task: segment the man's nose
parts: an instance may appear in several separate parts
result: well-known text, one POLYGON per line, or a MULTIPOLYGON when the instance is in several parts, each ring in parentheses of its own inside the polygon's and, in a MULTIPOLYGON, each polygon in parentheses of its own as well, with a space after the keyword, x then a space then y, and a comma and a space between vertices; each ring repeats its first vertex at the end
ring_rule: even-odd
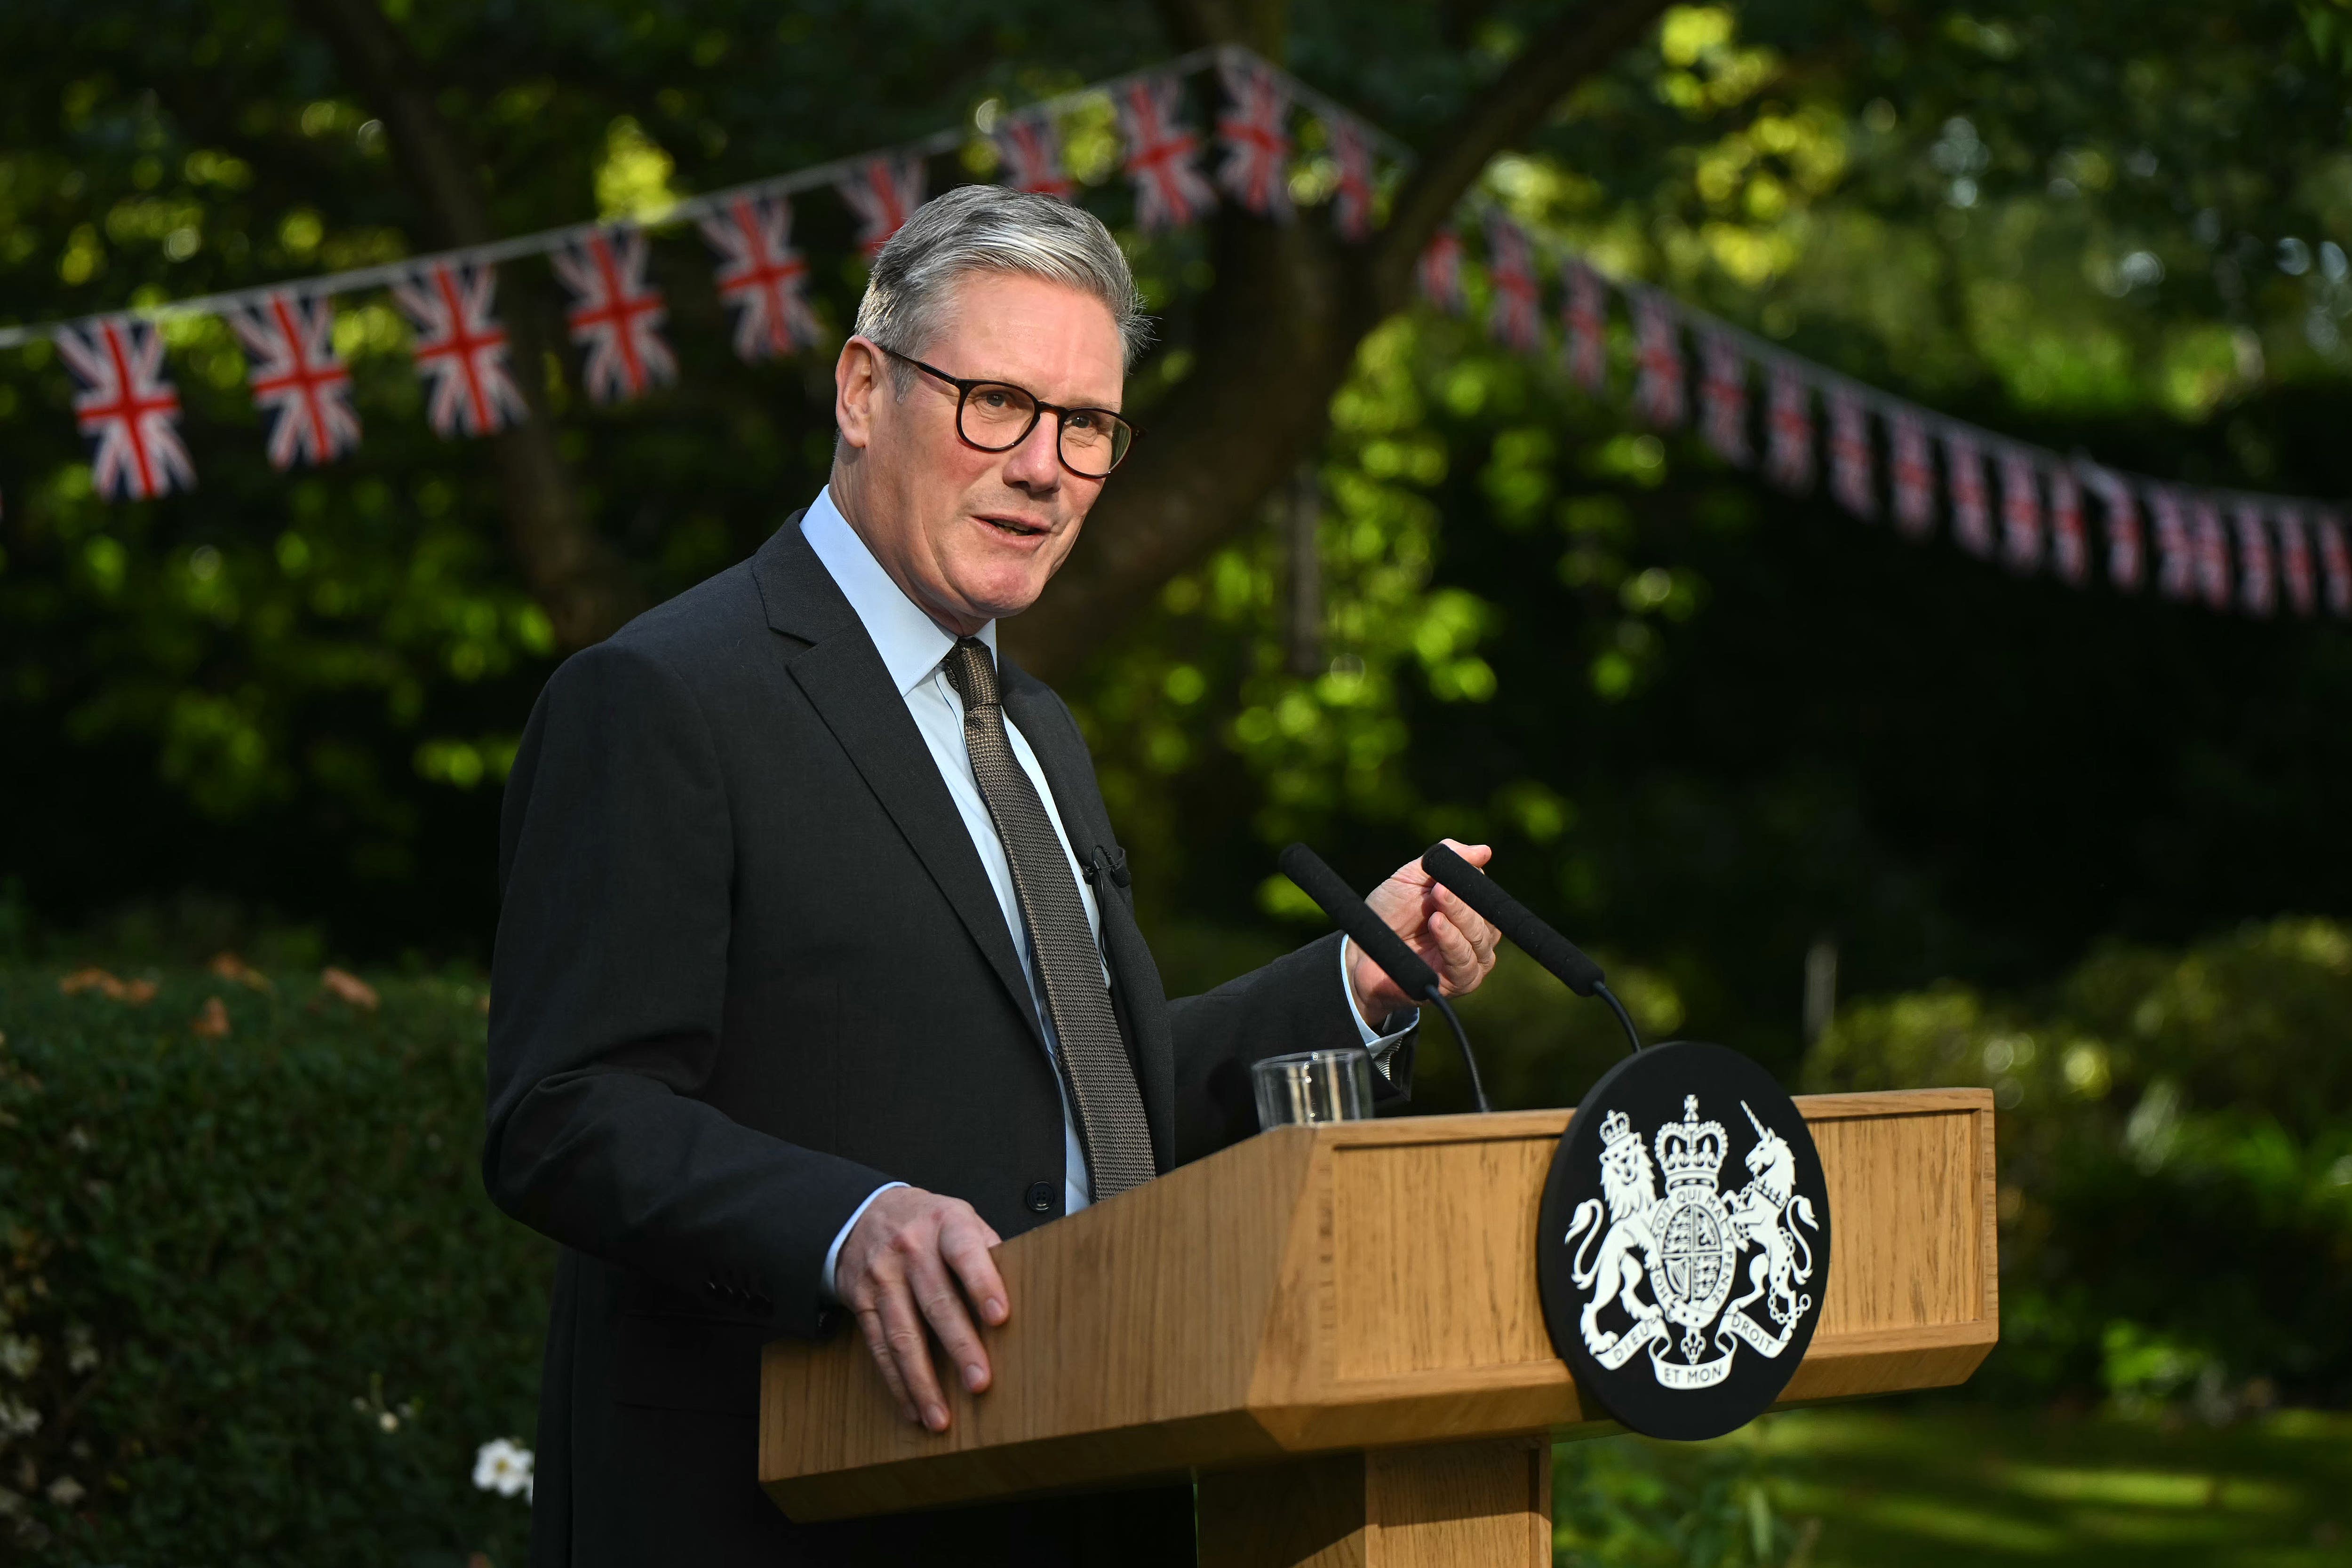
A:
POLYGON ((1057 420, 1051 414, 1044 414, 1024 441, 1005 455, 1004 480, 1030 492, 1057 488, 1061 476, 1058 449, 1059 428, 1057 420))

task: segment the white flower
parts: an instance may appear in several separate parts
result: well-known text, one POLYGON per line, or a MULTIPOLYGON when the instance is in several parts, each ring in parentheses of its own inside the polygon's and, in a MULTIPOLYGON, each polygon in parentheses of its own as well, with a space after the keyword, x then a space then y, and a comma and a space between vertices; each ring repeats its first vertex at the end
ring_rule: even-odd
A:
POLYGON ((46 1490, 53 1504, 69 1508, 86 1495, 86 1489, 70 1476, 63 1476, 52 1482, 46 1490))
POLYGON ((42 1425, 42 1413, 29 1405, 0 1397, 0 1438, 32 1436, 42 1425))
POLYGON ((497 1438, 484 1444, 478 1449, 472 1480, 478 1490, 498 1491, 502 1496, 524 1495, 528 1499, 533 1489, 534 1453, 512 1438, 497 1438))
POLYGON ((37 1339, 0 1333, 0 1370, 19 1380, 30 1377, 38 1365, 41 1358, 41 1345, 37 1339))

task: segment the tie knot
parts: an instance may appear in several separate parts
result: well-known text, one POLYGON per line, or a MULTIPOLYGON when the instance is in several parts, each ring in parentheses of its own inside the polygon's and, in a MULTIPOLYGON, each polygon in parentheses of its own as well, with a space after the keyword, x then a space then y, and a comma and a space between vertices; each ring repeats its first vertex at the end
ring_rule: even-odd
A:
POLYGON ((966 637, 959 639, 944 660, 945 673, 968 711, 1001 706, 995 669, 990 649, 977 638, 966 637))

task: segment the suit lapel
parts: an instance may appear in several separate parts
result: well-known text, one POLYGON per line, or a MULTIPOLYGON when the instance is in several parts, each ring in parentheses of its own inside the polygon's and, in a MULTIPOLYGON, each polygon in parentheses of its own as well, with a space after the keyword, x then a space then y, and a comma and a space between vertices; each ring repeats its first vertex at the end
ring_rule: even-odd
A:
POLYGON ((810 644, 788 660, 791 673, 977 943, 1033 1036, 1043 1045, 1031 993, 996 896, 937 766, 865 627, 800 532, 798 512, 756 554, 752 566, 772 630, 810 644))
MULTIPOLYGON (((1174 1065, 1162 981, 1132 913, 1130 894, 1111 876, 1097 876, 1095 890, 1106 958, 1113 977, 1115 996, 1129 1024, 1138 1074, 1138 1083, 1161 1171, 1173 1164, 1174 1065)), ((1096 781, 1091 758, 1066 711, 1048 688, 999 655, 1005 713, 1031 746, 1052 789, 1064 826, 1081 864, 1092 864, 1098 852, 1108 852, 1116 842, 1096 781)))

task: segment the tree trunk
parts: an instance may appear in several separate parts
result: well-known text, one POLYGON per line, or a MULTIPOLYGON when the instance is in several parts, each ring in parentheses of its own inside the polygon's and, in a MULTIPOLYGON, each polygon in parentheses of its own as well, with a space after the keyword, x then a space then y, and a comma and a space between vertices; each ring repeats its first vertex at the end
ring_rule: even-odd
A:
MULTIPOLYGON (((620 559, 587 519, 558 448, 544 382, 549 343, 541 323, 545 301, 512 270, 500 279, 511 369, 530 415, 492 438, 504 503, 508 545, 530 591, 548 614, 561 644, 572 649, 600 641, 644 607, 645 596, 620 559)), ((477 160, 436 106, 423 68, 373 0, 299 0, 303 13, 328 45, 348 83, 383 123, 404 183, 419 209, 427 242, 436 248, 473 246, 496 239, 477 160)))

